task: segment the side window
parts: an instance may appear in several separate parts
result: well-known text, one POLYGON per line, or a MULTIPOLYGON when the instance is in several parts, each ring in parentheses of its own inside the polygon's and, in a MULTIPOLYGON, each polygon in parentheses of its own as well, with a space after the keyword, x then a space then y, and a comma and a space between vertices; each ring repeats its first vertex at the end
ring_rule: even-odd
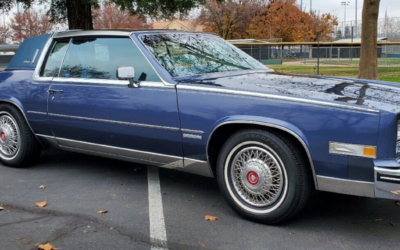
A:
POLYGON ((66 51, 69 43, 69 41, 56 41, 51 51, 48 55, 46 62, 40 73, 40 76, 45 77, 57 77, 59 72, 60 67, 66 51))
POLYGON ((134 66, 137 75, 136 78, 139 78, 144 73, 141 80, 152 81, 161 81, 148 62, 137 48, 130 38, 73 38, 66 55, 60 73, 60 77, 71 78, 113 79, 117 79, 116 73, 117 67, 126 66, 134 66), (143 76, 146 76, 144 80, 143 76))

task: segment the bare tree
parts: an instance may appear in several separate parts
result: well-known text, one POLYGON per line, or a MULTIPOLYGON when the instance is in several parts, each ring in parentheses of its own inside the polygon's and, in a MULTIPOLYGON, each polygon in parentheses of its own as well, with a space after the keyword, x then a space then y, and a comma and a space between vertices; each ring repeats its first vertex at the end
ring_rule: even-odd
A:
POLYGON ((0 44, 4 44, 7 43, 7 39, 10 38, 11 35, 11 31, 9 27, 7 26, 0 26, 0 44))
POLYGON ((50 21, 46 14, 45 14, 40 11, 32 9, 25 9, 22 13, 18 13, 13 16, 10 20, 10 28, 12 33, 12 37, 13 41, 21 43, 24 39, 48 33, 52 31, 54 26, 50 21))
POLYGON ((379 77, 378 69, 377 52, 377 33, 378 19, 380 0, 364 0, 362 16, 361 52, 358 77, 366 79, 378 79, 379 77))
POLYGON ((109 2, 103 2, 98 9, 93 10, 93 21, 95 29, 109 29, 118 28, 141 29, 145 29, 150 27, 150 25, 146 23, 146 20, 135 15, 130 15, 129 11, 122 11, 119 6, 113 3, 109 2))

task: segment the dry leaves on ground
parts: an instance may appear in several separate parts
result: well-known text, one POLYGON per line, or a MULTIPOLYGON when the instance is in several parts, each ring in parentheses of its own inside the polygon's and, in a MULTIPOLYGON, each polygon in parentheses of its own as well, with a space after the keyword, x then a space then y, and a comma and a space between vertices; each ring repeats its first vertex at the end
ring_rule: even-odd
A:
POLYGON ((400 195, 400 190, 394 190, 396 191, 391 191, 392 194, 396 195, 400 195))
POLYGON ((5 210, 5 208, 1 206, 0 207, 0 211, 5 210))
POLYGON ((40 185, 39 188, 41 189, 45 189, 47 187, 44 185, 40 185))
POLYGON ((99 214, 104 214, 109 212, 106 210, 100 210, 96 213, 99 214))
POLYGON ((47 206, 48 202, 47 204, 47 201, 41 201, 43 202, 38 202, 37 201, 36 206, 42 208, 46 206, 47 206))
POLYGON ((45 244, 42 244, 38 246, 38 250, 53 250, 57 249, 57 248, 49 243, 45 244))
POLYGON ((214 216, 208 215, 206 215, 205 218, 206 221, 212 221, 213 222, 219 219, 219 218, 214 216))

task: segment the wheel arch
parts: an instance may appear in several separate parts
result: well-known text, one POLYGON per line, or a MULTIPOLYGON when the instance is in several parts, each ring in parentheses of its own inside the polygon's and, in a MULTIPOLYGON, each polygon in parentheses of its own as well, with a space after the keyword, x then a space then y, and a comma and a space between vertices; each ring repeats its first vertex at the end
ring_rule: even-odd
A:
POLYGON ((207 155, 207 159, 213 172, 216 173, 216 168, 217 158, 222 146, 229 137, 238 130, 256 128, 272 132, 281 136, 285 136, 298 146, 305 153, 307 162, 308 162, 314 183, 315 188, 318 190, 318 186, 315 169, 308 146, 308 142, 304 134, 295 126, 286 122, 273 119, 253 119, 249 120, 239 119, 228 119, 216 124, 213 129, 208 138, 206 149, 207 155))
POLYGON ((7 104, 12 106, 18 109, 18 110, 21 114, 25 120, 29 128, 33 134, 34 136, 41 145, 44 146, 40 140, 38 139, 31 126, 24 111, 23 105, 18 100, 14 100, 13 98, 8 99, 6 98, 0 97, 0 104, 7 104))

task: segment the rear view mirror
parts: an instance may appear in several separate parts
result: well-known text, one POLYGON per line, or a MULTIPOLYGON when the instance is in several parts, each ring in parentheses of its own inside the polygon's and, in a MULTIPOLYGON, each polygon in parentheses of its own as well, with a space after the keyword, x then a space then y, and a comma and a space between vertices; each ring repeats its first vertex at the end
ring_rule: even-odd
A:
POLYGON ((117 78, 120 80, 129 80, 129 82, 130 82, 128 86, 132 88, 135 87, 139 87, 139 84, 134 81, 135 75, 135 69, 132 67, 118 67, 117 70, 117 78))

